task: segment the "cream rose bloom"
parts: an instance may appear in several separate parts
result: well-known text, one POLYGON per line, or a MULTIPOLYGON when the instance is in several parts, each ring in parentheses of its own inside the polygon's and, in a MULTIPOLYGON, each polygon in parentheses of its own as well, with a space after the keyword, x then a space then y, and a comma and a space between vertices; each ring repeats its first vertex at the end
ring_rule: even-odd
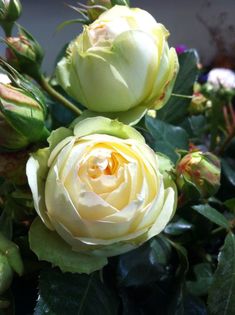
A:
POLYGON ((54 132, 50 139, 50 148, 42 149, 32 155, 27 164, 27 174, 34 201, 35 209, 48 229, 55 232, 76 252, 88 253, 92 255, 111 256, 123 253, 136 247, 162 231, 173 215, 175 208, 176 195, 174 183, 168 180, 166 184, 162 175, 159 170, 159 162, 157 156, 146 144, 142 136, 133 128, 106 118, 97 117, 86 119, 76 124, 73 131, 61 128, 54 132))
POLYGON ((123 119, 126 123, 127 119, 131 122, 138 120, 149 109, 159 109, 169 100, 178 70, 178 59, 174 48, 169 48, 167 40, 169 35, 168 30, 154 19, 147 11, 136 8, 131 8, 117 5, 100 15, 98 19, 88 26, 84 26, 83 32, 69 45, 66 56, 58 63, 56 74, 58 82, 66 91, 70 95, 91 111, 106 113, 109 117, 123 119))

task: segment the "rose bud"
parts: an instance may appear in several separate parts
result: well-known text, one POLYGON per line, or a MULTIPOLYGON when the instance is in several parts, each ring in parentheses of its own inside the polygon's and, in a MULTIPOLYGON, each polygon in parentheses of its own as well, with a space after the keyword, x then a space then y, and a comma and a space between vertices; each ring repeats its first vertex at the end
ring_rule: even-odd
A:
POLYGON ((87 2, 87 6, 89 7, 87 11, 88 13, 88 15, 91 21, 95 21, 102 13, 106 11, 112 7, 111 1, 109 0, 88 0, 87 2))
POLYGON ((44 54, 42 49, 38 42, 34 38, 30 33, 20 26, 19 27, 19 37, 7 37, 5 41, 6 45, 8 46, 6 50, 6 56, 7 62, 20 72, 28 75, 34 78, 38 78, 40 71, 39 71, 43 58, 44 54))
POLYGON ((34 85, 27 85, 27 89, 19 85, 16 88, 13 84, 0 83, 0 150, 6 151, 13 150, 19 150, 26 147, 30 144, 45 140, 49 133, 45 127, 46 109, 44 101, 41 93, 34 85))
POLYGON ((20 17, 22 10, 21 4, 19 0, 0 0, 0 24, 4 30, 6 34, 6 36, 10 36, 11 32, 13 26, 15 21, 20 17))
POLYGON ((213 195, 218 191, 220 184, 220 172, 221 174, 220 161, 216 156, 209 152, 204 153, 200 151, 190 153, 186 154, 176 165, 176 172, 177 184, 179 189, 182 193, 184 197, 188 200, 192 199, 193 195, 193 192, 195 192, 195 198, 199 197, 204 198, 208 198, 213 195), (199 194, 196 197, 196 191, 199 194))
POLYGON ((178 59, 174 48, 169 49, 167 41, 169 33, 163 25, 158 23, 147 11, 117 5, 101 14, 98 19, 88 26, 84 27, 83 33, 79 36, 69 45, 66 56, 57 65, 57 78, 59 83, 70 96, 74 98, 90 110, 95 112, 112 113, 114 118, 119 118, 119 112, 127 117, 141 118, 149 109, 159 109, 166 103, 170 96, 178 70, 178 59))
POLYGON ((193 95, 193 97, 189 106, 189 108, 188 110, 190 115, 199 115, 204 113, 207 107, 208 102, 209 102, 207 98, 201 93, 199 92, 195 92, 193 95))
POLYGON ((134 249, 161 232, 174 214, 176 206, 177 194, 174 182, 167 173, 168 162, 160 163, 158 156, 147 145, 142 135, 133 128, 117 121, 102 117, 86 118, 75 125, 73 129, 60 128, 52 133, 48 140, 50 146, 33 153, 27 164, 26 170, 34 201, 34 206, 41 220, 37 218, 30 229, 30 239, 31 247, 39 257, 49 261, 67 271, 77 270, 89 273, 100 268, 100 260, 106 264, 106 257, 120 254, 134 249), (70 263, 67 269, 63 268, 68 255, 72 255, 75 266, 70 263), (74 258, 79 257, 84 263, 76 264, 74 258), (48 247, 55 238, 57 246, 48 247), (33 235, 40 233, 40 241, 33 235), (45 243, 49 245, 45 248, 40 245, 45 243))

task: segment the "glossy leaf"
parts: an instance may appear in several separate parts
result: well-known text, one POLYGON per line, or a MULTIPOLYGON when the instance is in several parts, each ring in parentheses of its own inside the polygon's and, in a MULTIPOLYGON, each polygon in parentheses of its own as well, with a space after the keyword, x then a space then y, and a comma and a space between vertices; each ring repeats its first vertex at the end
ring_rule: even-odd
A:
MULTIPOLYGON (((195 82, 198 75, 198 70, 197 65, 199 61, 197 53, 195 50, 189 50, 184 53, 178 56, 179 60, 180 68, 173 91, 174 94, 179 94, 189 96, 193 95, 193 86, 195 82)), ((176 96, 172 95, 170 99, 166 105, 158 112, 158 118, 166 122, 174 124, 181 123, 179 122, 183 121, 187 114, 189 103, 190 105, 191 99, 183 98, 176 96)))
POLYGON ((235 187, 235 167, 234 169, 235 163, 233 159, 222 159, 222 169, 225 176, 228 182, 234 187, 235 187))
POLYGON ((73 315, 116 315, 118 310, 118 304, 117 300, 110 289, 103 283, 101 281, 97 273, 89 275, 81 275, 61 272, 57 269, 43 270, 40 276, 39 287, 39 298, 34 315, 44 315, 48 314, 53 315, 66 315, 64 314, 73 315))
POLYGON ((195 265, 193 269, 194 270, 195 278, 197 278, 193 281, 187 281, 187 288, 190 293, 195 296, 200 296, 207 295, 212 282, 212 274, 213 276, 211 265, 208 263, 200 263, 202 264, 195 265))
POLYGON ((235 198, 231 198, 233 199, 226 200, 224 203, 227 208, 234 213, 235 213, 235 198))
POLYGON ((187 295, 184 296, 184 310, 183 315, 206 315, 208 314, 206 306, 204 302, 200 299, 192 295, 187 294, 187 295))
POLYGON ((47 261, 60 268, 63 272, 82 273, 90 273, 100 269, 107 263, 107 259, 105 257, 93 256, 86 254, 81 254, 72 250, 70 246, 66 243, 62 239, 56 232, 53 232, 46 228, 46 227, 38 217, 31 226, 29 235, 30 247, 34 252, 38 256, 39 260, 43 260, 47 261))
POLYGON ((196 140, 201 137, 204 131, 206 124, 206 119, 204 115, 197 115, 199 116, 195 116, 187 117, 180 126, 186 130, 189 135, 190 138, 192 139, 196 139, 196 140))
POLYGON ((0 231, 6 238, 11 239, 12 239, 13 227, 12 219, 11 214, 6 207, 5 207, 0 216, 0 231))
POLYGON ((148 116, 146 116, 145 120, 146 126, 150 133, 152 137, 151 145, 154 150, 162 153, 168 156, 172 161, 172 162, 176 162, 179 156, 176 152, 177 148, 178 149, 188 150, 188 135, 185 130, 180 127, 171 125, 158 119, 153 118, 148 116))
POLYGON ((181 218, 179 218, 179 219, 173 222, 169 223, 166 227, 164 231, 166 234, 173 235, 175 236, 180 235, 186 232, 191 230, 193 227, 193 225, 187 221, 181 218))
POLYGON ((201 205, 193 206, 192 208, 199 213, 214 223, 226 229, 229 229, 229 224, 228 220, 224 217, 224 215, 219 212, 218 211, 207 204, 205 204, 201 205))
POLYGON ((226 237, 224 245, 218 257, 218 266, 214 276, 213 282, 211 287, 209 291, 208 303, 209 309, 211 315, 230 315, 235 314, 235 298, 234 300, 235 292, 235 238, 234 234, 230 233, 226 237))
POLYGON ((162 237, 157 237, 143 245, 137 249, 125 254, 120 256, 118 260, 117 275, 117 279, 120 286, 130 287, 133 286, 140 286, 147 285, 153 282, 166 280, 169 275, 169 264, 171 256, 172 251, 170 246, 162 237))

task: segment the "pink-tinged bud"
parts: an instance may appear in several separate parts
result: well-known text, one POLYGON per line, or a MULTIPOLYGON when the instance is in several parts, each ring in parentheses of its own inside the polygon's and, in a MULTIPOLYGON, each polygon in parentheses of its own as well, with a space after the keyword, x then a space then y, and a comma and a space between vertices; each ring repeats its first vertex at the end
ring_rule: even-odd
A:
POLYGON ((7 79, 10 80, 7 76, 2 74, 0 78, 2 79, 2 84, 0 81, 0 152, 20 150, 27 147, 30 144, 45 140, 49 133, 45 126, 45 121, 47 112, 44 97, 37 87, 24 78, 21 79, 25 81, 24 82, 20 80, 21 76, 19 74, 18 81, 13 81, 15 80, 13 76, 11 78, 11 85, 7 79))
POLYGON ((91 21, 95 21, 101 14, 112 7, 111 1, 109 0, 89 0, 87 1, 88 11, 87 9, 88 15, 91 21))
POLYGON ((198 192, 201 198, 207 198, 215 194, 220 186, 220 175, 221 171, 219 159, 213 154, 208 152, 204 153, 200 151, 188 153, 177 163, 176 168, 176 179, 178 187, 181 192, 186 200, 192 200, 194 192, 198 192))
POLYGON ((203 94, 199 92, 194 92, 192 100, 189 106, 189 114, 192 115, 199 115, 205 112, 205 111, 207 107, 208 100, 203 94))
POLYGON ((36 79, 40 74, 40 68, 43 58, 44 53, 41 47, 31 34, 21 27, 19 25, 19 37, 8 37, 4 40, 7 46, 6 53, 6 58, 8 63, 20 72, 28 75, 36 79))
POLYGON ((14 50, 11 48, 17 49, 16 50, 27 58, 33 61, 34 59, 36 62, 36 54, 33 48, 33 47, 27 39, 27 38, 23 36, 18 36, 20 37, 10 37, 6 39, 7 44, 11 46, 12 48, 7 47, 9 48, 6 49, 6 56, 8 63, 15 67, 17 69, 19 68, 18 59, 15 53, 14 54, 14 50))

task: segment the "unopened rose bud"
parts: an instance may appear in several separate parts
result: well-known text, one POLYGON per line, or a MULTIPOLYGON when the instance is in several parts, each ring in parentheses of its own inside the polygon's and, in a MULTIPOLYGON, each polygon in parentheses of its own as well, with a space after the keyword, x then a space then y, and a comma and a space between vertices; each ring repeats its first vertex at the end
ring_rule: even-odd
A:
MULTIPOLYGON (((7 43, 13 47, 15 49, 26 57, 31 60, 35 60, 36 62, 37 57, 32 45, 31 44, 25 36, 21 36, 17 37, 11 37, 7 38, 7 43)), ((15 55, 14 50, 11 49, 13 48, 8 48, 6 52, 7 55, 6 56, 8 61, 11 65, 15 65, 16 69, 17 68, 18 62, 17 56, 15 55)))
POLYGON ((208 198, 216 193, 220 185, 220 172, 221 172, 219 159, 213 154, 208 152, 204 153, 200 151, 188 153, 177 163, 176 168, 176 175, 178 188, 186 199, 192 199, 193 195, 193 191, 197 191, 201 198, 208 198))
POLYGON ((197 92, 193 94, 193 97, 189 106, 189 114, 192 115, 199 115, 205 112, 205 110, 207 106, 208 99, 201 93, 199 92, 197 92))
POLYGON ((165 27, 159 23, 146 11, 121 5, 117 5, 100 15, 98 19, 88 26, 84 26, 83 33, 70 43, 65 57, 58 63, 56 73, 59 85, 72 97, 91 111, 103 113, 117 117, 125 115, 125 120, 135 124, 150 109, 158 110, 166 104, 171 95, 178 70, 178 59, 174 48, 169 48, 167 41, 169 33, 165 27))
POLYGON ((6 52, 6 56, 7 62, 19 71, 28 75, 35 78, 39 75, 39 71, 43 58, 44 53, 41 47, 31 34, 21 27, 19 27, 19 37, 10 37, 6 38, 5 42, 7 46, 6 52))
POLYGON ((88 15, 91 21, 95 21, 101 14, 112 7, 111 1, 109 0, 88 0, 87 2, 87 6, 89 7, 88 11, 87 9, 88 15))
POLYGON ((0 83, 0 150, 19 150, 26 147, 30 144, 44 139, 48 136, 48 132, 44 125, 46 113, 46 108, 40 92, 37 88, 31 85, 31 90, 18 87, 8 84, 0 83))
POLYGON ((11 31, 15 21, 20 17, 22 10, 21 4, 19 0, 0 0, 0 24, 8 37, 11 33, 11 31))

